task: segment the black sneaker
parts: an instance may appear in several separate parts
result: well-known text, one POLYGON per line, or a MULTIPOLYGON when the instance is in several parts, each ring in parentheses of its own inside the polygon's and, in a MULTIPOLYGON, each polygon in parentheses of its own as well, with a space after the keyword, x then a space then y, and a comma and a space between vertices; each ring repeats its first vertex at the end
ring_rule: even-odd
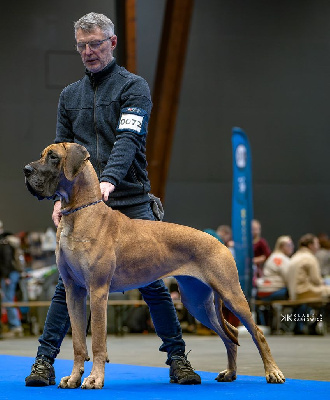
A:
POLYGON ((170 366, 170 383, 176 383, 188 385, 201 384, 201 379, 199 375, 195 373, 190 363, 185 355, 176 355, 172 356, 168 363, 170 366))
POLYGON ((55 385, 55 374, 54 367, 47 361, 43 358, 37 358, 34 364, 32 365, 31 374, 25 378, 26 386, 42 386, 55 385))

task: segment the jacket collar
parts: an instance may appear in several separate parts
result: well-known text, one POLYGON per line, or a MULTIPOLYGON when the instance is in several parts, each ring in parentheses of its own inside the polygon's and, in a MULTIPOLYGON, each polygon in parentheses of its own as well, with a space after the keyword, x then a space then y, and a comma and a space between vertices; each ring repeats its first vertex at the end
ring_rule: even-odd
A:
POLYGON ((113 72, 115 69, 117 65, 116 60, 114 57, 113 60, 102 70, 96 73, 89 72, 86 68, 85 73, 88 77, 93 87, 95 87, 100 84, 103 80, 107 79, 113 72))
POLYGON ((307 247, 303 246, 305 247, 300 247, 297 251, 297 252, 302 253, 307 253, 313 255, 314 255, 311 250, 307 247))

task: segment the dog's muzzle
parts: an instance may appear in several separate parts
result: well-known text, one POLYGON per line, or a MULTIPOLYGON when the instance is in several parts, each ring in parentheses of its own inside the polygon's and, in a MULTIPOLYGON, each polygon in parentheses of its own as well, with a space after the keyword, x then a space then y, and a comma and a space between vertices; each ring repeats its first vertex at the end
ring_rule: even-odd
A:
POLYGON ((27 164, 23 169, 25 177, 25 182, 26 186, 29 191, 33 196, 37 197, 38 200, 42 200, 46 197, 42 196, 35 191, 28 181, 28 179, 32 174, 34 172, 34 168, 31 165, 27 164))
POLYGON ((23 170, 26 178, 27 178, 32 174, 34 170, 32 166, 29 164, 25 166, 23 170))

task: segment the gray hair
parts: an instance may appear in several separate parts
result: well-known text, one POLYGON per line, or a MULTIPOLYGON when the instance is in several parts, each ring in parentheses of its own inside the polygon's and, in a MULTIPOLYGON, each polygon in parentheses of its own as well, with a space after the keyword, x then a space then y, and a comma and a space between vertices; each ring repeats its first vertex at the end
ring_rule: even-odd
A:
POLYGON ((284 235, 277 238, 274 249, 274 252, 282 251, 281 250, 284 244, 293 243, 291 237, 286 235, 284 235))
POLYGON ((89 33, 93 31, 97 28, 100 28, 105 35, 106 36, 110 37, 114 35, 114 24, 109 18, 102 14, 92 12, 85 15, 78 20, 74 23, 75 35, 79 29, 89 33))

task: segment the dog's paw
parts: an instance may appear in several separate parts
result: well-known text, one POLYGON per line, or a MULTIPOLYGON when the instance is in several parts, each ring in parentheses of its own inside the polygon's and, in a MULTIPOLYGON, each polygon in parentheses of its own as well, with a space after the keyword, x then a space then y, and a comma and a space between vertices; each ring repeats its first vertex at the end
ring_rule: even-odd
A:
POLYGON ((227 370, 227 369, 221 372, 220 372, 215 380, 216 380, 219 382, 231 382, 235 380, 236 380, 236 371, 227 370))
POLYGON ((101 377, 98 378, 93 375, 89 375, 89 376, 85 378, 81 387, 83 389, 102 389, 102 388, 104 385, 104 379, 105 378, 101 377))
POLYGON ((266 374, 266 377, 267 383, 283 383, 285 382, 285 378, 282 372, 278 369, 274 369, 266 374))
POLYGON ((80 378, 76 379, 73 379, 70 374, 70 376, 63 377, 60 382, 58 387, 60 388, 67 389, 72 389, 80 387, 81 383, 81 379, 80 378))

